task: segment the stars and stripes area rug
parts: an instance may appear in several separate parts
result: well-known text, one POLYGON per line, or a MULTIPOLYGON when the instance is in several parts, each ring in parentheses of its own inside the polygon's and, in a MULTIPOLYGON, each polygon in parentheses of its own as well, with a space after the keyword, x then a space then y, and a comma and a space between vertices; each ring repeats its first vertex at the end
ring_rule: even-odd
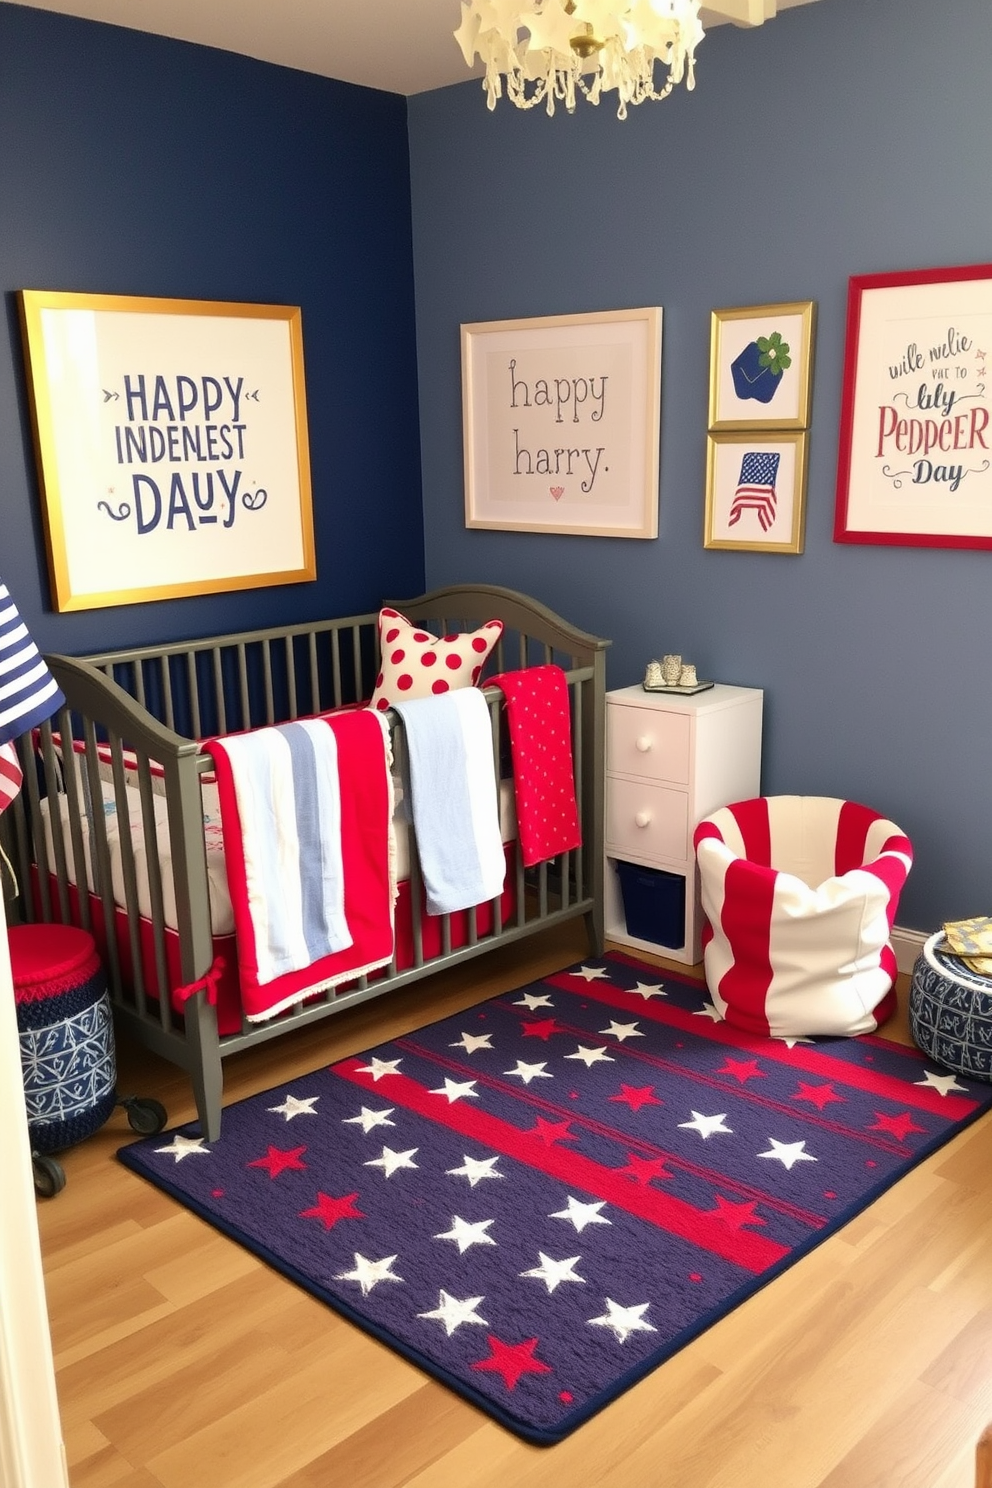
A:
POLYGON ((557 1442, 837 1229, 992 1104, 992 1087, 949 1074, 914 1049, 872 1035, 853 1039, 764 1039, 734 1030, 720 1019, 703 985, 609 953, 224 1109, 222 1138, 208 1144, 194 1123, 122 1148, 120 1160, 337 1310, 533 1443, 557 1442))

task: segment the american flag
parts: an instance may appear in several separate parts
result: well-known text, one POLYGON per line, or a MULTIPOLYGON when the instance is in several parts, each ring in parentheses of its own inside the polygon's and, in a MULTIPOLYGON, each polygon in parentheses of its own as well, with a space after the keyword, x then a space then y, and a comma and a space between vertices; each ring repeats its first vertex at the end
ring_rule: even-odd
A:
POLYGON ((30 635, 5 584, 0 581, 0 813, 4 810, 16 796, 21 786, 22 776, 13 742, 20 735, 35 727, 65 704, 65 699, 30 635))
POLYGON ((751 510, 755 511, 763 531, 767 532, 775 523, 777 499, 775 488, 780 460, 780 454, 766 451, 748 451, 742 458, 739 480, 731 506, 728 526, 736 525, 745 511, 751 510))

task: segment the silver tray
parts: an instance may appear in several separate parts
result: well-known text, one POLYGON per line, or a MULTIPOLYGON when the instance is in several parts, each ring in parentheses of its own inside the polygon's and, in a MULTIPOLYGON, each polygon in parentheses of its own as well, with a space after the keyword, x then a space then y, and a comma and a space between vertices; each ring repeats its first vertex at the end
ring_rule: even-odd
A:
POLYGON ((712 688, 716 684, 712 681, 698 681, 695 685, 689 686, 671 685, 667 684, 653 685, 642 682, 642 689, 647 692, 660 693, 683 696, 690 696, 712 688))

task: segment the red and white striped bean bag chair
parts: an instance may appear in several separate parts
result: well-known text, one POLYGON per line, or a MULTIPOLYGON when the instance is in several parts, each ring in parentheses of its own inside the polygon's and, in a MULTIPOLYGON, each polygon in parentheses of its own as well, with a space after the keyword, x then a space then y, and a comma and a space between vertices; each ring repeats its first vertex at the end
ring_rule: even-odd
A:
POLYGON ((774 796, 744 801, 719 809, 698 824, 694 836, 706 924, 703 935, 705 977, 716 1008, 729 1023, 754 1033, 773 1036, 852 1035, 874 1031, 895 1009, 896 959, 889 939, 901 890, 912 864, 912 846, 899 827, 865 806, 832 797, 774 796))

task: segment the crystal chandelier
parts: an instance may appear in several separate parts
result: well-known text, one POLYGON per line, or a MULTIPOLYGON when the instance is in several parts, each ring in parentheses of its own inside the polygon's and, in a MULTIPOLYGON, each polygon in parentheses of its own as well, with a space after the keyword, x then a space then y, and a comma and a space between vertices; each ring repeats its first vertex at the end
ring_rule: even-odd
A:
POLYGON ((617 89, 619 118, 624 119, 629 105, 665 98, 685 77, 687 90, 694 87, 694 53, 704 34, 699 15, 701 0, 563 0, 463 0, 461 24, 454 34, 470 67, 477 53, 484 64, 488 107, 493 110, 503 90, 515 106, 528 109, 544 101, 550 115, 559 101, 571 112, 579 95, 597 105, 603 92, 617 89))

